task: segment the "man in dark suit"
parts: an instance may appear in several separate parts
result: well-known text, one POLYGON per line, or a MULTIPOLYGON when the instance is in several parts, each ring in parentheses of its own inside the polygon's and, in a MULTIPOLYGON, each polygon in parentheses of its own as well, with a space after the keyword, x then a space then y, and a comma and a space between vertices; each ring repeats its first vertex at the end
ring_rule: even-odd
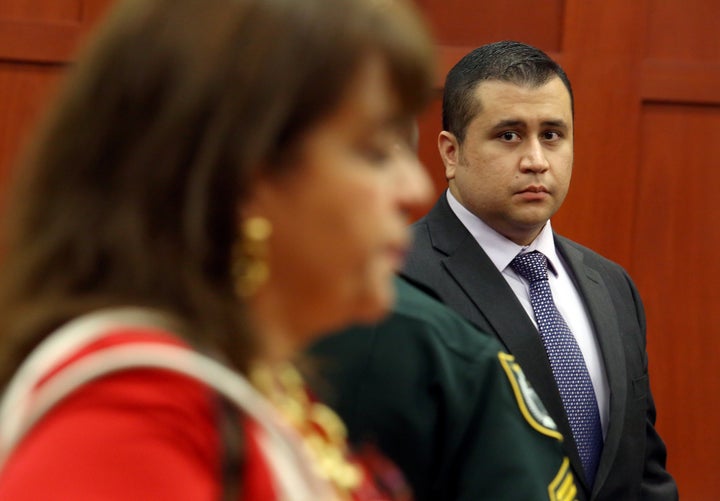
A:
POLYGON ((596 500, 677 500, 677 487, 665 467, 666 449, 655 428, 655 408, 649 386, 644 313, 639 294, 627 273, 618 265, 592 251, 554 233, 549 219, 560 207, 568 191, 573 161, 573 95, 566 73, 542 51, 518 42, 500 42, 480 47, 463 58, 448 74, 443 97, 443 130, 437 139, 449 187, 431 211, 414 225, 415 242, 402 273, 404 278, 449 306, 485 332, 494 334, 517 360, 566 439, 563 444, 584 498, 596 500), (588 405, 578 411, 565 394, 552 344, 552 338, 546 337, 542 309, 532 284, 516 266, 516 258, 522 254, 543 255, 554 308, 563 326, 551 329, 570 333, 571 341, 581 355, 579 365, 588 380, 594 422, 588 405), (597 459, 586 463, 586 439, 575 426, 594 426, 600 444, 592 449, 597 459))

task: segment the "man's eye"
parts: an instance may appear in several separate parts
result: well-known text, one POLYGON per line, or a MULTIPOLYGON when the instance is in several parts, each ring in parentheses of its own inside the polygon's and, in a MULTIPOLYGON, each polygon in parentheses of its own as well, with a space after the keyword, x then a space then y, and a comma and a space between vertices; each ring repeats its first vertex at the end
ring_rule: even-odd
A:
POLYGON ((547 131, 543 133, 543 137, 545 140, 549 140, 551 141, 559 139, 561 136, 558 132, 554 131, 547 131))
POLYGON ((519 139, 519 135, 515 132, 509 131, 505 131, 507 132, 503 132, 500 136, 501 139, 505 141, 514 141, 519 139))

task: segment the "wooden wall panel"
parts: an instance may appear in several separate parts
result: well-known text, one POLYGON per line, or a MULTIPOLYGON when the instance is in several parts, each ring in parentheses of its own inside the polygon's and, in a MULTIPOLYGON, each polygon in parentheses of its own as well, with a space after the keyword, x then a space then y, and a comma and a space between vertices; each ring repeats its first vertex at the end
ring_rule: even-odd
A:
POLYGON ((520 40, 542 47, 547 51, 556 52, 561 48, 564 4, 563 0, 544 0, 540 2, 533 0, 515 0, 511 5, 505 2, 472 1, 464 0, 416 0, 417 4, 425 11, 435 34, 438 44, 445 46, 474 47, 490 41, 507 39, 520 40))
POLYGON ((3 0, 0 4, 0 18, 5 19, 9 19, 31 21, 67 21, 72 20, 79 21, 82 10, 82 0, 57 0, 53 1, 43 0, 3 0))
POLYGON ((79 41, 82 26, 74 23, 17 21, 0 19, 0 60, 27 63, 43 63, 56 64, 68 62, 79 41))
POLYGON ((690 0, 686 2, 670 2, 662 0, 652 0, 649 6, 645 53, 641 63, 640 90, 643 101, 708 104, 720 103, 720 39, 717 35, 718 24, 717 20, 720 16, 720 3, 703 0, 690 0))
POLYGON ((43 65, 33 65, 13 64, 0 62, 0 120, 0 201, 2 201, 3 189, 10 175, 11 166, 18 152, 25 141, 27 132, 31 129, 47 102, 55 83, 60 75, 58 67, 43 65))
POLYGON ((713 61, 718 62, 718 56, 720 52, 720 38, 717 33, 720 16, 720 2, 709 0, 684 0, 680 1, 656 0, 648 0, 647 12, 648 20, 646 39, 644 46, 646 59, 680 60, 687 62, 704 62, 713 61))
POLYGON ((684 499, 703 499, 720 488, 720 480, 716 473, 720 465, 720 431, 717 426, 717 416, 720 409, 716 396, 720 393, 720 382, 715 369, 720 361, 720 290, 715 286, 720 280, 720 265, 714 258, 714 250, 720 243, 720 207, 716 203, 715 188, 720 182, 720 39, 717 35, 717 19, 720 14, 720 3, 701 0, 678 2, 654 0, 649 2, 646 40, 643 57, 639 65, 639 97, 641 113, 639 169, 633 266, 636 279, 646 299, 650 332, 649 351, 655 372, 654 390, 662 413, 658 422, 670 449, 669 466, 678 479, 684 499))
POLYGON ((96 12, 98 4, 103 3, 97 0, 4 0, 0 5, 0 60, 9 60, 25 62, 62 63, 69 61, 82 37, 98 16, 87 14, 96 12), (93 4, 93 8, 88 8, 87 4, 93 4))
POLYGON ((717 474, 720 457, 720 433, 717 425, 720 412, 720 380, 717 376, 717 368, 720 364, 720 305, 720 261, 715 256, 720 245, 720 206, 717 201, 717 188, 720 184, 720 107, 661 105, 650 105, 643 108, 641 129, 642 133, 635 235, 634 275, 646 301, 649 332, 653 333, 648 341, 654 393, 660 413, 658 424, 670 451, 669 466, 681 483, 685 500, 706 499, 708 494, 720 492, 720 478, 717 474))
POLYGON ((3 197, 3 190, 14 161, 37 117, 43 110, 65 66, 69 62, 87 34, 107 9, 112 0, 1 0, 0 5, 0 203, 3 197))
POLYGON ((565 203, 553 220, 554 227, 559 231, 625 266, 630 265, 633 224, 634 193, 637 159, 636 138, 634 134, 638 126, 638 115, 632 111, 637 105, 635 65, 641 49, 641 27, 644 16, 644 5, 642 1, 626 2, 576 2, 568 2, 565 21, 562 63, 572 82, 575 96, 575 158, 572 184, 565 203))

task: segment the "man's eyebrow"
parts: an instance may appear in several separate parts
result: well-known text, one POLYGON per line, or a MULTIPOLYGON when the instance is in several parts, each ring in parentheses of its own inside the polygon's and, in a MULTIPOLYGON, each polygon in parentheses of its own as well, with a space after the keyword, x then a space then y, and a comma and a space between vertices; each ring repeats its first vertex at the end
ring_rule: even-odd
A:
POLYGON ((547 120, 542 122, 541 125, 545 126, 561 128, 567 129, 568 125, 566 121, 562 119, 557 119, 553 120, 547 120))
MULTIPOLYGON (((526 128, 527 124, 524 120, 516 119, 505 119, 499 121, 491 127, 491 130, 497 130, 507 128, 526 128)), ((541 126, 546 127, 552 127, 566 129, 569 127, 566 121, 562 119, 551 119, 549 120, 545 120, 541 122, 541 126)))
POLYGON ((506 120, 501 120, 492 126, 492 130, 502 129, 510 127, 527 127, 526 123, 522 120, 518 119, 504 119, 506 120))

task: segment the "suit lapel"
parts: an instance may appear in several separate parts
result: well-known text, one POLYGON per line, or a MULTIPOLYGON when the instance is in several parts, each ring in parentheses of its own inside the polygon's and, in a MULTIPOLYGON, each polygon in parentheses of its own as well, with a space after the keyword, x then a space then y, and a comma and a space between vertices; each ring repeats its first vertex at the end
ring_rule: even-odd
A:
POLYGON ((440 260, 448 273, 477 309, 459 312, 482 330, 494 333, 518 362, 537 393, 556 422, 559 430, 564 435, 564 449, 576 471, 583 471, 582 466, 548 359, 542 355, 545 351, 537 330, 510 287, 484 251, 451 210, 444 195, 425 218, 433 248, 447 256, 440 260))
POLYGON ((556 235, 556 246, 564 258, 569 268, 582 297, 593 325, 599 344, 608 379, 610 399, 610 411, 608 432, 606 437, 594 487, 595 492, 601 487, 607 476, 619 447, 624 419, 628 391, 625 359, 622 341, 616 319, 617 315, 608 290, 600 272, 585 264, 582 252, 568 244, 567 240, 556 235))
POLYGON ((562 416, 562 419, 554 418, 562 434, 571 440, 570 430, 547 357, 537 355, 544 353, 544 347, 536 329, 507 283, 481 248, 473 241, 477 249, 468 244, 466 249, 446 258, 443 262, 448 272, 458 283, 475 305, 482 320, 477 319, 473 322, 484 330, 489 330, 497 336, 509 352, 513 354, 536 391, 552 416, 562 416), (468 266, 467 257, 473 257, 472 266, 468 266))

